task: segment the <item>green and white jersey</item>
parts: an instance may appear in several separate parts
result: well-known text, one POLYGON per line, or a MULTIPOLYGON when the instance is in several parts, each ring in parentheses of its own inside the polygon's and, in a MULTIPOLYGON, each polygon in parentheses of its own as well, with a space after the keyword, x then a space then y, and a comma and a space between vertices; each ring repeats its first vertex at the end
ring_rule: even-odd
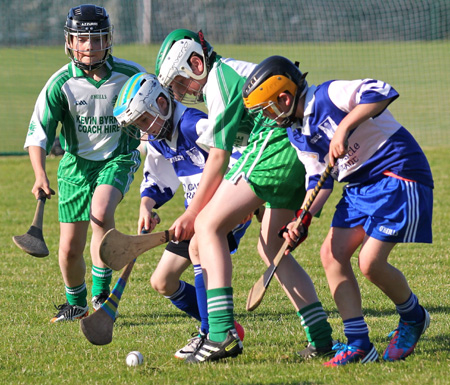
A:
POLYGON ((208 76, 208 80, 203 89, 205 103, 207 107, 209 124, 208 128, 199 138, 197 142, 203 147, 207 149, 213 147, 229 151, 233 151, 233 146, 238 147, 243 147, 247 146, 251 133, 261 129, 249 115, 245 109, 242 96, 242 92, 243 86, 247 78, 256 66, 256 64, 218 56, 208 76))
POLYGON ((139 141, 130 137, 121 131, 113 114, 114 104, 123 85, 130 77, 139 72, 146 72, 139 64, 110 56, 106 64, 108 75, 99 82, 85 76, 84 72, 71 63, 64 66, 51 77, 42 90, 37 100, 31 119, 24 147, 39 146, 43 148, 49 153, 55 138, 58 123, 61 123, 61 145, 65 151, 88 160, 97 161, 108 159, 118 155, 127 153, 139 146, 139 141))

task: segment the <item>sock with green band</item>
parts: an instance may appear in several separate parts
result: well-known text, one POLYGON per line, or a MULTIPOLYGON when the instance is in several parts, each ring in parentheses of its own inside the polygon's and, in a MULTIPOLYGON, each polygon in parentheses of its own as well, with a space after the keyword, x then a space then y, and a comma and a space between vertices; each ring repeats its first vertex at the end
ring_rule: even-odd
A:
POLYGON ((234 328, 234 316, 233 312, 234 308, 233 299, 233 289, 230 287, 225 287, 207 290, 207 296, 209 328, 209 339, 216 342, 221 342, 226 339, 228 331, 234 328))
POLYGON ((65 286, 66 296, 67 300, 70 305, 75 305, 84 307, 87 306, 87 291, 85 282, 82 282, 84 283, 80 285, 75 287, 71 287, 65 286))
POLYGON ((328 346, 332 341, 332 329, 328 321, 328 317, 323 308, 320 302, 316 302, 305 307, 299 310, 296 314, 301 318, 301 323, 304 329, 309 343, 313 346, 317 348, 328 346))
POLYGON ((112 273, 113 273, 112 269, 108 268, 103 268, 97 267, 93 265, 92 268, 92 278, 93 282, 92 291, 92 297, 99 295, 104 292, 110 293, 110 286, 112 278, 112 273))

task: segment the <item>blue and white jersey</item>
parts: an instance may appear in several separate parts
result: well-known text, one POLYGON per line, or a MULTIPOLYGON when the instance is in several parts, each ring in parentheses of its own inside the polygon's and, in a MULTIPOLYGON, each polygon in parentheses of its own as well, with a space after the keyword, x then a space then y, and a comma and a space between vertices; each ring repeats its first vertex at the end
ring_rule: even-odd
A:
POLYGON ((207 115, 201 111, 193 108, 188 108, 175 101, 175 107, 173 120, 174 128, 171 140, 150 141, 146 142, 147 155, 144 164, 144 176, 140 187, 141 197, 147 196, 156 201, 155 209, 159 207, 171 199, 181 184, 185 194, 185 208, 189 205, 198 187, 208 154, 205 150, 198 146, 196 142, 199 136, 206 128, 208 124, 207 115))
MULTIPOLYGON (((148 196, 156 202, 155 208, 159 207, 171 199, 181 184, 183 188, 185 197, 185 208, 189 205, 197 190, 208 155, 207 151, 197 144, 197 139, 208 128, 208 116, 202 111, 192 108, 187 108, 182 104, 175 101, 174 120, 173 118, 174 129, 171 140, 165 140, 146 142, 147 155, 144 163, 143 180, 140 187, 141 197, 148 196)), ((235 150, 230 157, 230 165, 234 164, 241 155, 239 151, 235 150)))
MULTIPOLYGON (((352 184, 371 183, 383 178, 386 172, 433 187, 433 180, 428 162, 422 150, 411 134, 395 120, 389 110, 385 109, 379 115, 364 122, 351 132, 348 138, 348 152, 344 158, 338 160, 332 172, 333 178, 340 182, 348 182, 352 184)), ((306 169, 306 189, 313 189, 329 162, 329 144, 339 124, 348 113, 359 104, 373 103, 389 99, 395 100, 399 95, 389 84, 373 79, 363 79, 351 81, 329 81, 317 86, 311 86, 306 95, 303 121, 288 129, 288 135, 306 169)), ((323 188, 333 188, 333 179, 329 177, 323 188)))

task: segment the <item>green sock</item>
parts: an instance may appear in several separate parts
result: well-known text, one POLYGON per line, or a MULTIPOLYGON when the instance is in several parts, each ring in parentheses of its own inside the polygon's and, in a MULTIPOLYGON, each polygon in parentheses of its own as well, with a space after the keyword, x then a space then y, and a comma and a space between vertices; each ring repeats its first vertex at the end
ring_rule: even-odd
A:
POLYGON ((75 287, 71 287, 65 286, 66 293, 66 297, 69 304, 72 305, 83 306, 83 307, 87 306, 87 291, 85 282, 82 282, 84 283, 80 285, 75 287))
POLYGON ((207 290, 208 317, 209 323, 209 339, 216 342, 221 342, 226 339, 228 331, 234 328, 234 316, 233 312, 234 308, 233 301, 233 289, 230 287, 224 287, 215 289, 207 290))
POLYGON ((327 319, 328 318, 320 302, 316 302, 305 307, 299 310, 297 314, 301 319, 301 323, 305 331, 309 343, 313 346, 319 348, 327 346, 332 342, 332 329, 327 319))
POLYGON ((92 291, 92 297, 99 295, 104 292, 110 293, 110 286, 112 278, 112 273, 113 273, 112 269, 108 268, 103 268, 97 267, 93 265, 92 268, 92 278, 93 282, 92 291))

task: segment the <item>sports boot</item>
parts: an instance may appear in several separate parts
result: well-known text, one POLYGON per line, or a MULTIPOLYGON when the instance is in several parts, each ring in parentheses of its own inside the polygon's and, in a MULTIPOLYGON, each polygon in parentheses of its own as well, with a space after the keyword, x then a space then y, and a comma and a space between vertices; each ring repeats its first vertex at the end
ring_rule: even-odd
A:
POLYGON ((227 338, 222 342, 216 342, 212 341, 207 338, 204 338, 195 351, 184 360, 188 363, 198 363, 208 361, 214 361, 230 357, 235 357, 242 353, 243 349, 243 345, 237 333, 236 329, 232 329, 228 331, 227 338))

